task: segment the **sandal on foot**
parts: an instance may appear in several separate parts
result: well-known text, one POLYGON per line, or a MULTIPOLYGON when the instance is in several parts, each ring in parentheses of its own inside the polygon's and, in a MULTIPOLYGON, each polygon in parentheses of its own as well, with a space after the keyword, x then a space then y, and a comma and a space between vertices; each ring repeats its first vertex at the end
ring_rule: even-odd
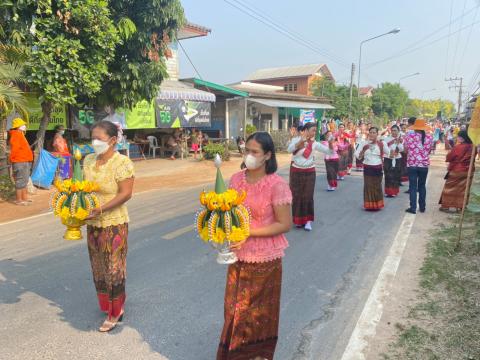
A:
POLYGON ((108 332, 114 329, 118 324, 118 323, 123 321, 123 314, 124 316, 123 312, 117 319, 111 319, 113 320, 108 319, 107 318, 99 329, 100 332, 108 332))
POLYGON ((30 204, 26 202, 22 201, 15 201, 12 203, 18 206, 29 206, 30 204))
POLYGON ((108 320, 105 320, 101 327, 99 329, 100 332, 108 332, 112 330, 116 327, 118 322, 117 321, 113 321, 106 319, 108 320))

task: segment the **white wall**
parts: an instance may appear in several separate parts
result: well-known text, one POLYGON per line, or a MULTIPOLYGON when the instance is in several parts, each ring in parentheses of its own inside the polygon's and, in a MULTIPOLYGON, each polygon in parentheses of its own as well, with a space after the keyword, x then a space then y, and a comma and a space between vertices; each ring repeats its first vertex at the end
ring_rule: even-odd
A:
POLYGON ((166 62, 167 72, 169 75, 170 79, 174 80, 178 80, 179 78, 179 64, 178 49, 178 45, 177 43, 173 43, 169 45, 169 47, 172 53, 172 57, 165 59, 166 62))
MULTIPOLYGON (((271 130, 278 130, 279 126, 279 113, 278 108, 269 107, 258 103, 249 102, 249 106, 254 106, 260 114, 272 114, 272 119, 271 130)), ((263 129, 258 129, 261 130, 265 130, 263 129)))

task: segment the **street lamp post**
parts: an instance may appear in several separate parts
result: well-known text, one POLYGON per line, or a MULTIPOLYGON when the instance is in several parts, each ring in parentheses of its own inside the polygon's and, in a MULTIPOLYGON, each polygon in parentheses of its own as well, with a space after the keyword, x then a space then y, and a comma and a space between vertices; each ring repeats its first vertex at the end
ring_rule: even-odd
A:
POLYGON ((361 69, 362 49, 363 44, 369 41, 388 35, 392 34, 396 34, 400 32, 400 28, 396 28, 388 32, 365 40, 360 43, 359 59, 358 70, 358 81, 357 85, 358 97, 360 96, 360 89, 361 69))
POLYGON ((420 75, 420 72, 416 72, 416 73, 404 76, 399 79, 398 83, 400 86, 401 80, 412 77, 420 75))

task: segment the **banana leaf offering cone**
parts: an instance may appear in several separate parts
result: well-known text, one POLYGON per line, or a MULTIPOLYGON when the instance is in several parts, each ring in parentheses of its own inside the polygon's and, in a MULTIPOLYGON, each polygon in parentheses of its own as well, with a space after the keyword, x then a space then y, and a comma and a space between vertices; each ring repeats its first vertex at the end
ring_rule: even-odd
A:
POLYGON ((233 189, 227 189, 220 169, 222 161, 217 153, 215 160, 215 165, 217 169, 215 187, 215 191, 205 192, 204 190, 200 195, 200 202, 203 208, 196 214, 196 230, 202 240, 209 243, 218 251, 217 262, 220 264, 231 264, 237 261, 237 257, 231 249, 231 245, 237 243, 245 241, 249 236, 250 232, 250 215, 249 210, 242 204, 245 200, 246 196, 245 192, 240 193, 233 189))
POLYGON ((54 183, 56 190, 53 195, 51 201, 51 205, 54 215, 60 218, 63 225, 67 227, 66 231, 63 238, 66 240, 82 240, 81 226, 85 225, 85 220, 93 209, 99 207, 99 200, 95 193, 98 189, 98 185, 92 182, 83 180, 83 175, 80 163, 82 156, 81 152, 77 149, 74 153, 74 169, 72 179, 68 179, 62 180, 57 178, 54 183))

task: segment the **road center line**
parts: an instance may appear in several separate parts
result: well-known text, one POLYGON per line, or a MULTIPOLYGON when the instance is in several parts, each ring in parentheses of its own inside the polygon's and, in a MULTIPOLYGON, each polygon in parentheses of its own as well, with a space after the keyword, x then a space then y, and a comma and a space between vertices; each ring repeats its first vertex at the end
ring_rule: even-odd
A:
POLYGON ((415 220, 415 215, 411 214, 406 214, 402 222, 376 281, 370 293, 363 310, 352 333, 348 344, 342 356, 341 360, 362 360, 366 359, 364 352, 368 346, 369 340, 375 336, 376 332, 376 328, 383 314, 383 302, 388 295, 400 263, 415 220))
POLYGON ((194 229, 193 225, 189 225, 182 228, 180 228, 174 231, 164 235, 161 238, 165 240, 172 240, 191 231, 195 230, 194 229))

